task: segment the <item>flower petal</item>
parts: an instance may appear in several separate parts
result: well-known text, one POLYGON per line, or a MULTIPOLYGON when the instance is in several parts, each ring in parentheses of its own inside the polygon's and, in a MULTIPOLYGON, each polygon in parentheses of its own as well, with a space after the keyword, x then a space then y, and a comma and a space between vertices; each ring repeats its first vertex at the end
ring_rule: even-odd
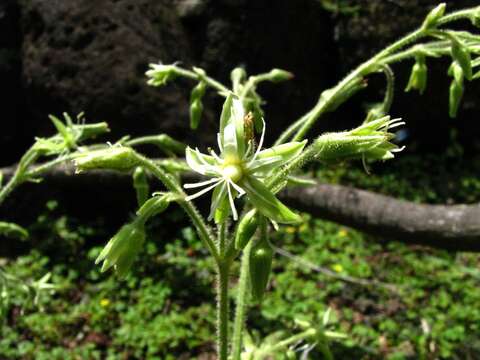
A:
POLYGON ((213 176, 218 175, 218 171, 214 165, 215 164, 215 160, 212 156, 201 154, 198 150, 194 150, 187 146, 186 151, 186 161, 189 167, 193 170, 203 175, 208 175, 213 176))
POLYGON ((281 223, 296 223, 300 221, 301 217, 293 212, 275 197, 275 196, 262 182, 251 176, 246 177, 241 185, 246 192, 251 203, 264 215, 274 221, 281 223))

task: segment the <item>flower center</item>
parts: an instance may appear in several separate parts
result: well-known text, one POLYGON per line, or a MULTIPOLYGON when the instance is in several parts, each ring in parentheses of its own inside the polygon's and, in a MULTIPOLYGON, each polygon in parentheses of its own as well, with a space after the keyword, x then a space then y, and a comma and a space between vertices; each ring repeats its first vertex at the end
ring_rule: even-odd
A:
POLYGON ((243 172, 241 166, 234 164, 230 164, 232 165, 228 165, 223 168, 223 176, 228 179, 229 179, 235 183, 236 183, 242 178, 243 174, 243 172))

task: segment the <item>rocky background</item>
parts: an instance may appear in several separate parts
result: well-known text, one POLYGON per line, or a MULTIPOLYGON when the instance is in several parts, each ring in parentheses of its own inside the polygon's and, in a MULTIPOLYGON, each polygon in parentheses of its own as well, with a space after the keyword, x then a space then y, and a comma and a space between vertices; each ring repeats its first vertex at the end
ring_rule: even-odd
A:
MULTIPOLYGON (((250 74, 267 71, 273 67, 284 68, 296 74, 293 81, 275 86, 266 84, 260 89, 268 101, 266 116, 270 124, 270 136, 309 109, 316 101, 321 91, 332 86, 353 67, 393 40, 418 26, 429 9, 439 3, 431 0, 127 0, 1 0, 0 5, 0 82, 1 99, 0 166, 8 165, 16 161, 35 135, 47 135, 53 131, 46 114, 77 113, 84 110, 90 121, 109 121, 112 129, 111 140, 125 134, 140 134, 165 132, 187 141, 199 138, 188 129, 188 102, 191 83, 181 80, 162 89, 147 87, 144 74, 148 63, 181 61, 184 66, 198 65, 223 82, 228 81, 230 69, 243 64, 250 74)), ((408 122, 409 140, 421 150, 443 151, 449 141, 451 129, 457 129, 460 142, 471 149, 480 133, 476 125, 480 111, 479 86, 471 83, 458 119, 448 119, 448 80, 446 76, 447 63, 438 62, 430 67, 429 88, 423 96, 413 93, 403 93, 411 64, 396 66, 397 94, 391 115, 401 116, 408 122)), ((368 92, 356 97, 339 111, 322 122, 322 130, 345 129, 362 121, 364 103, 380 100, 383 95, 383 78, 371 79, 368 92)), ((219 107, 219 99, 209 96, 200 138, 207 144, 215 133, 215 120, 219 107)), ((447 1, 449 10, 476 5, 478 0, 447 1)))

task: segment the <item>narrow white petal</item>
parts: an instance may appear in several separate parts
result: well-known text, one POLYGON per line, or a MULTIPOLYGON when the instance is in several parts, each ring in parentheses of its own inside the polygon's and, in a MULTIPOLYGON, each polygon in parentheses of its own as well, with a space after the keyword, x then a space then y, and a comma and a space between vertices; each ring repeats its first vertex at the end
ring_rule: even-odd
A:
POLYGON ((219 183, 218 181, 217 183, 213 184, 213 185, 206 188, 192 195, 186 197, 185 199, 188 201, 190 201, 199 197, 216 187, 219 183))
POLYGON ((235 206, 233 198, 231 189, 229 185, 231 183, 227 183, 228 196, 229 198, 230 205, 232 212, 233 218, 235 221, 238 220, 238 214, 236 209, 235 206))
POLYGON ((217 182, 222 181, 222 179, 220 178, 214 178, 209 180, 195 183, 190 183, 184 184, 183 188, 184 187, 186 189, 196 188, 211 184, 217 182))

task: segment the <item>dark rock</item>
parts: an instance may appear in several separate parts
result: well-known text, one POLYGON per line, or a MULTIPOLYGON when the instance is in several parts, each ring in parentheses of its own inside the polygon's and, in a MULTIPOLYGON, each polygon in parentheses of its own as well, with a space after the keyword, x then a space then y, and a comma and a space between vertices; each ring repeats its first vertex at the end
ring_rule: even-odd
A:
POLYGON ((16 1, 10 0, 4 0, 0 4, 0 93, 2 94, 0 102, 2 127, 0 133, 0 146, 8 151, 2 153, 0 160, 1 164, 6 165, 16 160, 21 153, 17 150, 25 147, 25 143, 19 139, 21 134, 28 129, 24 120, 24 110, 21 83, 21 59, 20 55, 21 39, 19 25, 19 8, 16 1))
POLYGON ((160 89, 147 86, 144 74, 149 63, 161 61, 167 63, 180 60, 190 63, 189 46, 178 17, 167 1, 123 0, 82 1, 68 0, 56 1, 46 0, 24 1, 22 12, 22 24, 24 33, 23 52, 23 79, 30 109, 36 122, 35 127, 40 134, 51 128, 46 114, 65 111, 76 113, 84 110, 91 121, 105 120, 109 122, 113 130, 112 139, 119 135, 150 133, 162 131, 181 138, 188 138, 188 94, 175 85, 160 89))

